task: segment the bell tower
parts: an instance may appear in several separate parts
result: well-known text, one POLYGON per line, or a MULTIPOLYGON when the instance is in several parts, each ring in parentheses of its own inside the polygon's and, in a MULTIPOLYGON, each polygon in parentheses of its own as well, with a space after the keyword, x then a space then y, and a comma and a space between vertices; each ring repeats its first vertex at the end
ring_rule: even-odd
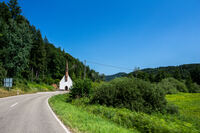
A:
POLYGON ((68 80, 68 60, 66 58, 66 63, 65 76, 65 82, 69 81, 68 80))

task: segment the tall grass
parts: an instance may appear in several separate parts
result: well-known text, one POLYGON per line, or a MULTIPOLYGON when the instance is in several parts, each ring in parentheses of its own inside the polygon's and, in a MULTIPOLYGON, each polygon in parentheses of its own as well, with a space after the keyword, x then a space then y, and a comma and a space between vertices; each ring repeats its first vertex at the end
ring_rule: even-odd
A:
POLYGON ((2 87, 1 89, 0 87, 0 98, 5 97, 12 96, 20 94, 25 94, 38 92, 53 91, 55 90, 53 86, 44 84, 43 83, 39 84, 33 82, 19 83, 19 82, 17 83, 9 90, 2 87))
POLYGON ((155 133, 187 133, 198 132, 195 126, 195 125, 192 124, 188 122, 178 119, 176 115, 162 114, 154 113, 151 115, 140 112, 137 112, 133 111, 123 108, 124 109, 109 107, 98 105, 89 105, 89 99, 87 98, 80 98, 82 99, 77 99, 73 101, 72 100, 72 104, 80 108, 80 107, 88 112, 99 116, 103 118, 105 118, 122 126, 129 129, 135 129, 135 128, 143 133, 150 133, 148 132, 155 133), (173 119, 169 116, 176 117, 173 119))
POLYGON ((49 99, 49 102, 54 111, 58 116, 64 123, 64 124, 73 129, 74 132, 79 132, 98 133, 127 133, 129 132, 138 133, 138 131, 134 129, 127 129, 113 122, 107 120, 99 116, 97 116, 84 110, 83 109, 69 103, 66 103, 66 95, 58 95, 49 99))
POLYGON ((8 91, 8 90, 1 88, 0 89, 0 98, 4 97, 13 96, 19 94, 24 94, 24 92, 20 90, 19 91, 15 90, 8 91))
MULTIPOLYGON (((110 128, 111 127, 103 125, 106 124, 99 121, 95 122, 97 118, 101 121, 107 121, 107 124, 112 123, 116 123, 113 125, 119 125, 117 126, 123 129, 127 129, 127 131, 131 132, 135 131, 145 133, 195 133, 199 132, 199 131, 194 123, 180 119, 178 115, 161 114, 155 113, 151 114, 151 115, 140 112, 137 112, 126 109, 122 109, 97 105, 89 105, 89 98, 84 98, 73 100, 72 102, 66 103, 66 98, 67 100, 68 95, 64 94, 66 95, 61 95, 55 96, 49 100, 52 107, 59 117, 63 120, 65 124, 72 128, 78 129, 78 131, 91 132, 104 132, 104 130, 100 131, 100 129, 95 129, 98 124, 103 124, 98 126, 100 128, 108 128, 108 130, 105 129, 105 132, 111 131, 110 128), (92 130, 91 127, 95 127, 92 130)), ((119 131, 122 132, 124 131, 119 131)))
POLYGON ((179 94, 167 95, 166 97, 169 103, 172 103, 178 106, 179 107, 179 111, 181 116, 180 115, 180 119, 182 119, 189 122, 194 123, 199 130, 200 130, 200 93, 177 93, 179 94))

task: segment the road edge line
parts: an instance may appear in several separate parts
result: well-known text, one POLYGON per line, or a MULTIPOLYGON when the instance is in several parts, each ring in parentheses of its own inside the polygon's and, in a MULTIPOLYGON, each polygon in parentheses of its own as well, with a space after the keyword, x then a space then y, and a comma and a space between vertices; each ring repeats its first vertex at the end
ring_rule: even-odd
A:
POLYGON ((11 108, 17 105, 19 103, 17 102, 15 103, 10 106, 11 108))
POLYGON ((56 115, 50 106, 48 101, 49 99, 50 98, 52 97, 50 97, 46 100, 46 102, 48 107, 50 111, 55 118, 61 126, 62 126, 66 133, 71 133, 61 121, 56 115))

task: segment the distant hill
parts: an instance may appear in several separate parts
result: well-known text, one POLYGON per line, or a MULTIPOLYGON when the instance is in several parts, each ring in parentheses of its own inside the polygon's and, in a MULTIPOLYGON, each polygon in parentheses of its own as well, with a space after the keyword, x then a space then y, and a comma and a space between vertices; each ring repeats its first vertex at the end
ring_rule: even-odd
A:
POLYGON ((136 77, 147 81, 154 82, 159 82, 163 79, 165 78, 172 77, 179 80, 185 80, 195 82, 200 85, 200 63, 196 64, 185 64, 177 66, 157 67, 159 68, 147 68, 135 71, 127 74, 127 73, 122 72, 112 75, 105 76, 105 80, 108 81, 109 81, 116 78, 121 77, 136 77))
POLYGON ((109 75, 105 76, 105 80, 108 81, 109 81, 116 78, 121 77, 126 77, 127 75, 127 73, 123 72, 121 72, 113 75, 109 75))
POLYGON ((132 76, 143 79, 149 81, 154 82, 158 82, 163 79, 169 77, 173 77, 179 80, 183 79, 184 80, 192 80, 192 81, 197 83, 200 84, 200 64, 183 64, 185 65, 173 66, 162 67, 154 68, 148 68, 140 70, 135 71, 128 74, 129 77, 132 76))

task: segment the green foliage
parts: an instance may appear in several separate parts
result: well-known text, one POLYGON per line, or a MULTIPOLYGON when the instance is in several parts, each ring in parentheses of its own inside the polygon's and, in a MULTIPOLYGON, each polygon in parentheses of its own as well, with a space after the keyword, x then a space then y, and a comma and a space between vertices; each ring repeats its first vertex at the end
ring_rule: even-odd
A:
POLYGON ((186 80, 186 85, 190 93, 200 93, 200 85, 197 84, 192 82, 192 80, 190 78, 186 80))
MULTIPOLYGON (((191 123, 197 127, 200 132, 200 93, 179 93, 177 94, 167 95, 166 98, 169 103, 170 104, 174 104, 179 107, 180 116, 177 117, 183 121, 185 121, 191 123)), ((174 115, 173 118, 175 117, 174 115)))
POLYGON ((192 85, 191 83, 189 87, 188 85, 189 91, 189 92, 194 93, 200 93, 200 85, 199 85, 196 83, 192 83, 192 85))
POLYGON ((193 82, 195 82, 200 85, 200 67, 199 66, 195 66, 190 72, 191 77, 193 82))
POLYGON ((83 78, 85 66, 86 68, 86 77, 94 81, 99 81, 103 79, 103 76, 86 66, 81 62, 70 55, 60 48, 57 48, 52 44, 48 41, 47 37, 43 40, 40 30, 31 25, 25 17, 21 15, 21 9, 19 5, 17 0, 10 0, 7 5, 5 2, 0 2, 0 61, 3 65, 2 68, 7 70, 7 76, 12 77, 25 79, 30 81, 39 83, 43 82, 47 78, 49 79, 45 82, 50 84, 59 82, 56 79, 61 79, 65 73, 65 69, 66 59, 68 59, 69 65, 69 74, 74 81, 79 78, 83 78))
POLYGON ((125 73, 121 72, 113 75, 106 75, 105 77, 105 81, 110 81, 116 78, 122 77, 126 77, 128 75, 125 73))
POLYGON ((40 74, 44 74, 44 72, 46 68, 46 54, 45 45, 42 38, 41 34, 39 30, 36 31, 33 26, 33 30, 32 28, 34 34, 33 35, 33 42, 31 51, 30 56, 31 54, 30 59, 30 65, 32 68, 33 74, 34 74, 36 79, 38 79, 38 78, 40 74))
POLYGON ((99 116, 89 113, 81 108, 77 108, 77 106, 75 106, 69 103, 66 103, 66 96, 68 95, 58 95, 49 99, 49 102, 51 106, 54 111, 59 117, 66 126, 70 128, 73 132, 79 132, 98 133, 128 133, 132 132, 135 133, 139 133, 136 129, 132 130, 127 129, 123 127, 105 119, 99 116))
POLYGON ((87 79, 81 80, 83 79, 80 79, 76 80, 73 84, 73 86, 70 92, 70 97, 73 98, 87 97, 89 96, 92 85, 92 84, 91 80, 87 79))
MULTIPOLYGON (((184 120, 177 115, 173 115, 156 113, 150 115, 140 112, 131 111, 127 109, 123 108, 124 109, 118 108, 109 107, 98 105, 89 105, 89 98, 85 98, 75 99, 71 102, 66 103, 65 101, 70 98, 68 94, 58 95, 51 98, 49 102, 52 108, 66 125, 74 129, 78 129, 79 130, 74 132, 116 132, 116 129, 120 128, 121 129, 125 129, 130 132, 153 133, 195 133, 199 132, 198 127, 193 122, 184 120), (111 127, 110 123, 115 123, 113 124, 117 126, 111 130, 110 127, 111 127), (102 122, 103 119, 106 123, 102 122)), ((124 132, 126 131, 118 130, 118 132, 124 132)), ((185 110, 189 110, 187 107, 185 110)), ((173 106, 169 108, 174 108, 173 106)))
POLYGON ((7 40, 7 44, 4 48, 4 57, 5 57, 4 61, 6 70, 8 70, 8 75, 11 76, 15 76, 13 75, 19 76, 23 70, 24 71, 28 66, 29 58, 32 41, 32 34, 30 33, 29 26, 27 23, 18 24, 13 20, 9 20, 9 25, 5 25, 5 29, 3 33, 4 35, 4 39, 7 40))
POLYGON ((179 107, 173 104, 167 104, 166 108, 166 112, 170 114, 179 114, 178 108, 179 107))
POLYGON ((107 83, 103 83, 94 93, 91 100, 91 103, 95 103, 97 104, 110 106, 127 108, 131 110, 140 111, 150 113, 154 111, 159 111, 163 112, 165 108, 166 105, 165 94, 162 88, 139 79, 132 78, 119 78, 107 83))
POLYGON ((129 77, 133 76, 147 81, 155 82, 159 82, 163 79, 170 77, 172 77, 180 81, 182 80, 186 80, 190 78, 191 78, 192 82, 195 82, 200 85, 200 64, 185 64, 187 65, 173 66, 164 67, 154 68, 149 68, 141 70, 137 70, 133 72, 128 74, 129 77))
POLYGON ((166 94, 175 94, 179 92, 188 92, 186 85, 184 83, 173 78, 167 78, 165 79, 164 79, 160 82, 158 84, 159 87, 165 90, 166 94))
POLYGON ((18 1, 16 0, 10 0, 8 4, 12 15, 12 19, 13 17, 15 19, 19 14, 20 16, 21 10, 21 9, 18 5, 18 1))
POLYGON ((8 21, 9 17, 10 19, 11 17, 12 16, 10 10, 9 12, 9 7, 8 6, 5 2, 1 2, 3 3, 0 3, 0 16, 3 20, 8 21))
POLYGON ((50 91, 54 91, 55 89, 53 86, 44 84, 45 83, 38 84, 33 82, 29 82, 28 85, 28 87, 31 89, 28 91, 35 92, 39 92, 50 91))
POLYGON ((22 79, 21 79, 17 78, 19 79, 14 79, 14 84, 12 85, 14 85, 12 89, 10 90, 19 90, 25 93, 31 93, 38 92, 49 91, 53 91, 55 90, 53 86, 42 83, 30 82, 26 80, 22 79))
POLYGON ((186 122, 183 122, 179 120, 170 121, 169 119, 163 119, 153 115, 149 115, 144 113, 138 112, 134 112, 127 109, 121 109, 109 107, 94 105, 96 106, 87 106, 83 107, 83 110, 85 110, 98 116, 100 116, 118 124, 128 129, 136 129, 142 133, 172 133, 179 132, 184 133, 193 132, 197 132, 194 125, 191 124, 186 122), (190 125, 190 127, 186 126, 189 125, 190 125))
POLYGON ((7 73, 5 69, 2 67, 2 63, 0 61, 0 87, 1 86, 3 82, 1 82, 2 81, 4 81, 2 80, 6 77, 6 73, 7 73))

